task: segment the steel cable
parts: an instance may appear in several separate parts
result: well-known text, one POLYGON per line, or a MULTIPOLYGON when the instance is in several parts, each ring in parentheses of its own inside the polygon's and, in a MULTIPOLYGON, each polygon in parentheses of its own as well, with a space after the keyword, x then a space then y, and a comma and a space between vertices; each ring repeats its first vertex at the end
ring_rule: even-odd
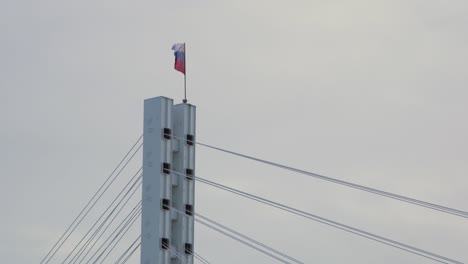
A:
POLYGON ((127 215, 121 222, 108 237, 95 252, 86 263, 87 264, 89 264, 92 260, 109 241, 110 240, 114 237, 115 233, 117 233, 122 227, 122 225, 124 229, 127 225, 127 222, 136 217, 136 212, 140 210, 141 206, 141 200, 127 215))
POLYGON ((141 167, 137 172, 124 187, 114 199, 111 203, 106 209, 95 222, 85 235, 82 238, 69 254, 67 256, 63 261, 62 264, 64 264, 67 260, 74 252, 83 241, 104 216, 111 208, 120 196, 131 183, 132 183, 136 176, 138 176, 138 175, 142 169, 141 167))
MULTIPOLYGON (((40 264, 45 263, 47 264, 54 257, 58 250, 62 247, 65 242, 74 231, 76 228, 82 221, 100 198, 104 192, 109 188, 107 187, 92 205, 84 215, 83 214, 92 202, 98 195, 99 193, 109 181, 120 166, 125 160, 135 147, 142 138, 143 136, 142 134, 138 139, 122 159, 114 169, 112 172, 104 182, 97 190, 92 197, 78 215, 68 227, 65 231, 53 246, 48 252, 45 257, 41 260, 40 264), (74 228, 71 227, 78 221, 74 228), (70 233, 66 236, 70 229, 72 229, 70 233), (77 220, 83 215, 80 221, 77 220), (65 238, 62 242, 62 240, 65 236, 65 238)), ((121 171, 114 177, 114 179, 110 182, 109 186, 112 184, 116 177, 118 177, 121 171)), ((133 154, 129 161, 133 158, 134 154, 133 154)), ((129 163, 127 162, 124 167, 129 163)), ((139 148, 143 145, 141 145, 137 150, 137 152, 139 148)))
POLYGON ((254 157, 236 152, 199 142, 189 140, 184 138, 178 137, 171 135, 175 138, 181 140, 185 140, 192 143, 229 154, 248 159, 269 165, 298 173, 309 176, 319 179, 349 187, 382 196, 393 199, 412 204, 442 212, 465 218, 468 218, 468 212, 461 210, 424 201, 393 193, 388 192, 365 186, 341 180, 330 177, 288 166, 254 157))
MULTIPOLYGON (((110 222, 106 224, 106 226, 99 236, 95 239, 97 233, 102 229, 102 227, 96 230, 92 237, 93 237, 94 243, 88 249, 86 253, 81 259, 82 260, 78 263, 80 264, 84 261, 89 254, 100 239, 105 233, 109 228, 127 204, 139 188, 141 186, 142 182, 140 181, 138 185, 134 189, 135 185, 130 188, 130 190, 133 189, 133 191, 128 197, 117 213, 116 212, 110 222)), ((126 196, 128 193, 124 196, 123 195, 121 202, 115 206, 117 208, 126 196)), ((106 223, 107 219, 102 223, 106 223)), ((77 257, 77 259, 74 263, 79 259, 77 257)), ((139 181, 135 182, 136 183, 139 181)))
MULTIPOLYGON (((195 216, 200 218, 223 229, 236 235, 248 241, 264 248, 293 262, 293 263, 304 264, 304 263, 292 257, 273 248, 267 245, 249 237, 224 225, 220 224, 220 223, 202 215, 194 212, 195 216)), ((172 207, 171 209, 184 216, 189 218, 193 218, 193 216, 187 214, 177 209, 172 207)))
MULTIPOLYGON (((229 192, 272 206, 277 208, 309 219, 315 221, 361 236, 405 251, 430 259, 442 263, 448 263, 441 260, 448 261, 452 263, 463 264, 462 262, 455 260, 421 249, 393 240, 380 236, 331 220, 297 209, 257 196, 217 183, 193 175, 192 178, 198 181, 229 192)), ((172 172, 181 176, 190 177, 184 174, 174 171, 172 172)))
MULTIPOLYGON (((122 260, 124 259, 126 255, 131 249, 138 241, 141 237, 141 236, 142 235, 138 236, 135 240, 122 254, 116 261, 115 264, 119 264, 121 261, 122 260)), ((137 248, 141 245, 141 241, 137 246, 136 248, 137 248)), ((131 254, 130 255, 131 257, 131 254)))
POLYGON ((101 264, 105 263, 104 262, 110 254, 122 239, 130 229, 141 214, 141 210, 137 211, 131 219, 129 219, 128 223, 123 227, 110 243, 93 263, 94 264, 96 264, 99 259, 106 251, 109 247, 109 246, 113 244, 112 248, 111 248, 103 258, 100 263, 101 264), (120 237, 120 238, 117 237, 121 236, 120 237), (118 240, 115 239, 119 238, 118 239, 118 240), (116 241, 115 243, 113 242, 116 241))

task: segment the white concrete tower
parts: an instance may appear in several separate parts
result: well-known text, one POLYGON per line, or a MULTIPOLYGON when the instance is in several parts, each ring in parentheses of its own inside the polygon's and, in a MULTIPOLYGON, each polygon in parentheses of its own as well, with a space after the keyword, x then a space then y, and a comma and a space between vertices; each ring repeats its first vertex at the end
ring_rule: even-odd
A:
POLYGON ((193 140, 195 140, 195 106, 184 104, 173 106, 173 100, 165 97, 157 97, 145 100, 144 104, 143 169, 141 240, 141 264, 178 264, 183 262, 171 250, 188 261, 183 263, 193 263, 194 222, 192 218, 184 217, 174 211, 170 212, 172 207, 188 214, 194 213, 194 180, 171 172, 175 171, 183 174, 194 175, 195 163, 195 148, 193 140))

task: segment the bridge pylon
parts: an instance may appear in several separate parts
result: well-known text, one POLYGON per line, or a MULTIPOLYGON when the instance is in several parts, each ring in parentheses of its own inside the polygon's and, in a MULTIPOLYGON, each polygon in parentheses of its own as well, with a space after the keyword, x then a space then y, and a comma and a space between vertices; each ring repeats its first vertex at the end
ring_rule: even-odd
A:
POLYGON ((195 175, 195 149, 196 107, 186 103, 174 105, 172 99, 164 97, 157 97, 144 100, 143 166, 142 206, 141 239, 141 264, 182 264, 182 257, 185 263, 193 264, 194 240, 194 217, 185 217, 172 209, 174 208, 189 215, 193 215, 195 203, 195 186, 194 181, 190 176, 195 175), (175 172, 185 174, 184 178, 175 172))

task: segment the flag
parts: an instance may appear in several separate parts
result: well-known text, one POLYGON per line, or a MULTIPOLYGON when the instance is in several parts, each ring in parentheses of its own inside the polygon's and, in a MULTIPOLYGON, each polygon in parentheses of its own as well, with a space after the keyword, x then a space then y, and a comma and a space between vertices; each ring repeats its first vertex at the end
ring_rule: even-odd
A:
POLYGON ((176 70, 183 73, 185 76, 185 43, 177 43, 172 46, 172 50, 174 50, 175 59, 174 68, 176 70))

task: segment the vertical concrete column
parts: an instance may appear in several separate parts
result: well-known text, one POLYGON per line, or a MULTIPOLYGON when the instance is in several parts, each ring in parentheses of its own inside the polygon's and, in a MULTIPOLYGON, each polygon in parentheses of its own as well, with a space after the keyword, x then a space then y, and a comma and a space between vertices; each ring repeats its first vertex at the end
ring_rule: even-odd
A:
MULTIPOLYGON (((194 143, 196 131, 196 107, 192 105, 183 103, 174 106, 174 121, 173 125, 174 141, 178 140, 175 149, 174 147, 173 162, 174 171, 185 174, 195 175, 195 143, 194 143)), ((194 219, 177 214, 173 214, 172 233, 172 242, 175 249, 184 256, 189 264, 193 263, 194 237, 194 219)), ((173 193, 172 206, 183 212, 190 214, 194 213, 195 203, 195 184, 193 179, 175 174, 172 175, 173 180, 172 193, 173 193)), ((183 262, 177 258, 172 260, 172 264, 180 264, 183 262)))
POLYGON ((172 185, 170 173, 172 169, 172 140, 170 135, 172 131, 173 105, 173 100, 165 97, 157 97, 145 100, 144 105, 143 170, 142 203, 141 242, 141 264, 169 264, 171 259, 171 254, 165 247, 170 246, 172 234, 171 222, 171 211, 163 203, 170 202, 172 195, 172 185))

